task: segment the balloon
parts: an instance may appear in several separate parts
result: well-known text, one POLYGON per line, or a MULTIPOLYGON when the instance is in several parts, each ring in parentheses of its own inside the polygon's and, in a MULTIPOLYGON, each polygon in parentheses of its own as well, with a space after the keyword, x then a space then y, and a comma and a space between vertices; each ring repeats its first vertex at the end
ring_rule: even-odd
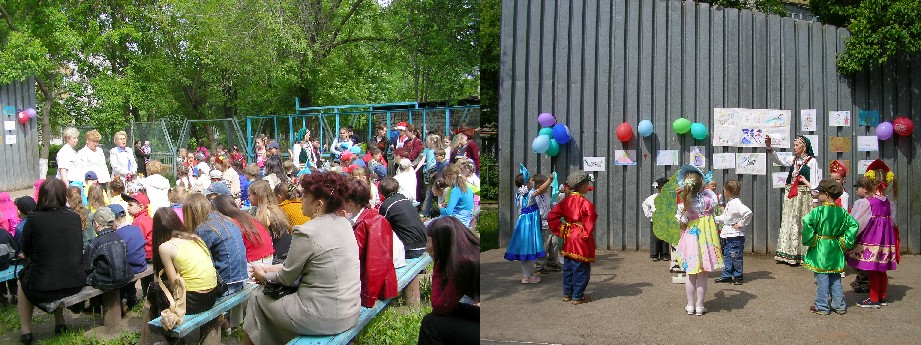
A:
POLYGON ((25 111, 19 111, 17 114, 18 121, 22 124, 24 124, 28 123, 30 119, 25 111))
POLYGON ((532 148, 537 154, 543 153, 547 151, 550 145, 551 139, 546 136, 539 135, 533 140, 532 144, 532 148))
POLYGON ((361 147, 357 145, 355 145, 351 147, 349 151, 356 155, 361 153, 361 147))
POLYGON ((36 113, 35 109, 31 108, 29 108, 25 110, 26 113, 30 119, 33 118, 35 118, 37 114, 36 113))
POLYGON ((690 129, 692 125, 692 124, 688 119, 681 117, 674 121, 673 126, 673 130, 678 134, 683 134, 687 133, 690 129))
POLYGON ((539 131, 539 135, 549 137, 547 138, 552 138, 553 134, 553 129, 550 127, 544 127, 539 131))
POLYGON ((554 138, 558 144, 566 144, 571 140, 571 136, 569 131, 568 126, 558 123, 552 127, 552 133, 554 138))
POLYGON ((876 128, 876 134, 879 140, 886 140, 890 139, 893 134, 893 127, 892 123, 888 122, 881 122, 876 128))
POLYGON ((643 120, 639 123, 638 128, 638 133, 643 137, 647 137, 652 134, 653 130, 653 124, 648 120, 643 120))
POLYGON ((913 131, 913 124, 912 120, 906 117, 902 116, 894 119, 893 122, 893 128, 896 134, 903 136, 909 136, 913 131))
POLYGON ((560 150, 560 146, 558 142, 554 139, 549 140, 549 146, 545 153, 549 156, 552 157, 556 156, 559 152, 560 150))
POLYGON ((616 129, 615 133, 617 138, 622 142, 628 142, 633 136, 632 126, 631 126, 626 122, 622 122, 616 129))
POLYGON ((552 114, 548 113, 541 113, 538 118, 538 123, 542 126, 546 127, 550 127, 557 123, 555 118, 552 114))
POLYGON ((698 140, 702 140, 706 138, 708 134, 708 130, 706 126, 704 124, 700 123, 694 123, 691 127, 690 131, 693 137, 698 140))

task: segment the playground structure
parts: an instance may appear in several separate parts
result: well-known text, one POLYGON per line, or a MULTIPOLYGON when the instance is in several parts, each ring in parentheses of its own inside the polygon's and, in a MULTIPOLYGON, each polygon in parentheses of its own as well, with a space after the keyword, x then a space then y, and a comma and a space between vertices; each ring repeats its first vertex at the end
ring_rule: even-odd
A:
POLYGON ((434 105, 416 102, 400 102, 394 103, 301 107, 299 99, 295 98, 295 113, 286 115, 263 115, 246 117, 246 148, 250 162, 254 157, 256 137, 263 133, 279 142, 283 156, 287 154, 287 148, 292 147, 291 139, 298 130, 305 127, 311 132, 312 138, 319 141, 324 152, 338 134, 340 128, 347 125, 355 128, 355 133, 363 138, 365 142, 374 136, 375 126, 382 125, 388 127, 388 136, 393 135, 391 130, 397 123, 402 122, 415 125, 423 135, 431 130, 445 134, 453 134, 453 130, 459 127, 477 128, 480 124, 480 108, 479 104, 449 106, 445 105, 434 105))
MULTIPOLYGON (((150 159, 160 161, 164 166, 164 171, 172 171, 172 175, 176 177, 176 146, 172 141, 165 122, 162 120, 147 122, 131 122, 130 136, 126 145, 134 149, 134 142, 139 139, 142 143, 149 140, 151 144, 151 154, 150 159)), ((143 164, 141 161, 137 163, 143 164)))

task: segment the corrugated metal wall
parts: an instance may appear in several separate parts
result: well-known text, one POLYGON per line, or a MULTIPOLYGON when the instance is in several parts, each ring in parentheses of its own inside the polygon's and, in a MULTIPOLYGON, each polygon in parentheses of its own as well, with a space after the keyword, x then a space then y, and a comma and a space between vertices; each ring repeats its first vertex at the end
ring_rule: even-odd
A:
MULTIPOLYGON (((9 191, 32 187, 39 174, 38 166, 39 146, 39 140, 37 132, 39 117, 34 118, 24 125, 19 123, 15 115, 7 116, 0 112, 3 121, 14 121, 17 129, 9 132, 2 127, 2 144, 0 148, 0 191, 9 191), (7 142, 7 135, 16 135, 16 143, 11 145, 7 142)), ((31 77, 23 81, 4 85, 0 85, 0 110, 6 106, 12 106, 19 109, 35 108, 35 81, 31 77)))
MULTIPOLYGON (((670 125, 678 116, 710 125, 713 108, 759 108, 793 110, 793 134, 799 134, 799 109, 816 109, 820 115, 832 110, 879 110, 884 121, 902 115, 921 125, 921 58, 904 61, 848 79, 836 73, 835 56, 842 52, 849 33, 844 29, 758 13, 671 0, 627 0, 559 1, 506 1, 502 2, 500 110, 500 244, 506 245, 517 215, 513 200, 518 163, 524 162, 533 172, 557 171, 562 179, 572 170, 581 168, 582 156, 608 156, 607 172, 596 174, 596 190, 589 194, 600 214, 596 239, 600 249, 648 249, 649 225, 641 210, 642 200, 653 192, 652 180, 674 173, 678 166, 655 166, 655 150, 680 149, 682 162, 688 162, 690 146, 706 145, 708 161, 715 152, 766 152, 762 149, 711 147, 709 138, 698 141, 687 135, 677 136, 670 125), (555 159, 533 153, 530 142, 538 133, 537 114, 550 111, 570 127, 574 138, 555 159), (622 144, 613 135, 615 127, 625 120, 634 126, 643 119, 654 121, 654 135, 622 144), (638 150, 638 166, 613 166, 611 155, 615 149, 638 150)), ((902 186, 897 201, 904 249, 917 254, 921 247, 921 169, 911 169, 921 145, 921 132, 907 138, 897 136, 880 144, 880 151, 836 153, 828 151, 829 136, 856 136, 876 133, 872 127, 826 127, 827 116, 819 116, 817 135, 821 136, 816 155, 826 170, 831 159, 851 160, 852 170, 860 159, 883 158, 893 169, 902 186)), ((770 172, 785 170, 768 165, 768 176, 735 175, 733 170, 717 170, 713 173, 720 184, 728 178, 739 179, 743 183, 742 201, 756 212, 746 240, 747 251, 773 252, 780 222, 782 190, 770 188, 770 172)), ((852 185, 856 174, 850 174, 847 186, 852 185)))

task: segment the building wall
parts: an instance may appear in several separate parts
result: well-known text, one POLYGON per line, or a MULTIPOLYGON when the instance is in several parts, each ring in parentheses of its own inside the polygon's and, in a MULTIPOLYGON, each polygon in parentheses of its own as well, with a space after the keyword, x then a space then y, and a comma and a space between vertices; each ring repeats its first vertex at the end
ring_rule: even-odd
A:
MULTIPOLYGON (((39 117, 32 119, 26 124, 19 124, 15 114, 10 116, 0 113, 4 121, 13 121, 15 125, 15 131, 8 131, 3 128, 0 149, 0 191, 9 191, 32 187, 33 183, 39 178, 38 162, 39 150, 39 140, 37 132, 39 117), (7 135, 16 135, 16 144, 8 144, 7 135)), ((0 85, 0 111, 6 106, 12 106, 18 109, 35 108, 35 85, 33 77, 23 81, 0 85)))
MULTIPOLYGON (((760 108, 793 110, 792 134, 799 134, 799 109, 817 109, 818 115, 833 110, 879 110, 883 121, 906 115, 921 124, 921 58, 901 61, 849 78, 836 73, 835 56, 843 52, 848 31, 818 23, 731 9, 712 9, 709 5, 667 0, 518 1, 503 1, 501 30, 500 135, 500 244, 506 245, 518 213, 514 206, 514 178, 522 162, 534 173, 557 172, 563 180, 570 171, 581 168, 581 157, 608 156, 607 172, 596 174, 596 190, 588 195, 600 213, 596 235, 599 249, 648 249, 650 222, 642 215, 641 202, 654 191, 651 185, 656 178, 673 174, 679 166, 655 166, 655 151, 670 148, 682 152, 682 162, 687 162, 690 146, 706 145, 708 161, 714 152, 765 152, 760 148, 712 147, 709 137, 702 141, 672 132, 671 123, 680 116, 710 126, 713 108, 760 108), (551 112, 570 127, 574 139, 554 159, 533 153, 529 145, 540 129, 536 119, 540 112, 551 112), (643 118, 654 122, 654 135, 621 144, 614 135, 615 127, 625 121, 634 126, 643 118), (638 166, 612 166, 614 149, 638 150, 638 166)), ((820 139, 815 153, 824 170, 832 159, 850 160, 852 170, 859 160, 882 158, 892 167, 902 186, 897 198, 897 222, 902 228, 902 249, 915 253, 921 250, 921 170, 915 160, 921 146, 921 133, 880 142, 880 152, 856 152, 856 136, 876 133, 872 126, 827 127, 827 116, 820 116, 816 133, 820 139), (829 152, 828 139, 834 136, 855 137, 850 153, 829 152)), ((733 170, 717 170, 713 173, 719 183, 731 178, 742 181, 742 201, 756 212, 747 232, 748 252, 773 252, 779 228, 783 190, 771 188, 770 173, 785 169, 768 165, 767 176, 735 175, 733 170)), ((858 174, 851 173, 845 186, 852 186, 858 174)))

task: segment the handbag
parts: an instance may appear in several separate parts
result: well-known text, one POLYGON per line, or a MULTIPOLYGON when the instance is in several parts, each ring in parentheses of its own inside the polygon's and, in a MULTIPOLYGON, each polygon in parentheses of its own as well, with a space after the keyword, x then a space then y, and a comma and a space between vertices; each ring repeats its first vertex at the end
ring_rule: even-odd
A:
POLYGON ((271 298, 276 300, 293 293, 298 290, 298 286, 288 286, 278 283, 265 282, 263 289, 263 294, 271 298))
POLYGON ((170 306, 160 312, 162 329, 171 330, 182 324, 186 311, 186 286, 184 280, 180 277, 171 283, 174 289, 172 294, 162 281, 161 276, 163 272, 162 268, 155 278, 170 306))

